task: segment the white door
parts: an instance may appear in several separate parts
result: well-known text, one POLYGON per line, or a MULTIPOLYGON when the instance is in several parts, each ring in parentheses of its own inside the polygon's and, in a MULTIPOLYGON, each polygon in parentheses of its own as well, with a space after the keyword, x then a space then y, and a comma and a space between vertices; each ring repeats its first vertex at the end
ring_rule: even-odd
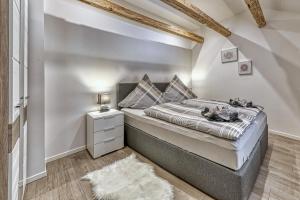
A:
MULTIPOLYGON (((20 0, 10 0, 9 3, 9 47, 9 58, 10 56, 9 65, 9 122, 12 126, 18 118, 20 114, 20 97, 20 79, 24 74, 20 74, 21 64, 20 43, 21 39, 20 34, 21 29, 20 0)), ((8 178, 9 190, 8 192, 9 200, 19 200, 19 193, 20 155, 20 138, 18 138, 16 143, 12 150, 9 154, 9 165, 8 178)))
POLYGON ((13 57, 18 61, 20 61, 20 24, 21 26, 20 19, 20 12, 16 2, 12 2, 12 12, 13 10, 12 16, 13 32, 12 30, 13 46, 13 57))
POLYGON ((10 28, 9 32, 10 38, 10 49, 9 53, 10 57, 9 74, 9 122, 10 124, 14 123, 18 116, 19 116, 20 96, 20 40, 20 27, 21 29, 20 8, 19 1, 15 0, 16 1, 10 1, 9 9, 10 15, 10 28))
POLYGON ((20 85, 20 66, 19 62, 17 62, 13 57, 13 66, 12 73, 13 71, 12 82, 12 97, 13 105, 12 103, 13 109, 12 107, 13 115, 12 122, 13 122, 18 118, 20 109, 20 87, 19 89, 20 85))
POLYGON ((24 85, 23 83, 24 89, 24 107, 26 107, 28 102, 28 65, 28 2, 29 1, 25 0, 23 2, 23 8, 24 12, 23 17, 24 17, 23 22, 23 51, 24 58, 23 62, 24 72, 24 85))
POLYGON ((28 67, 24 67, 24 107, 26 107, 28 103, 28 67))

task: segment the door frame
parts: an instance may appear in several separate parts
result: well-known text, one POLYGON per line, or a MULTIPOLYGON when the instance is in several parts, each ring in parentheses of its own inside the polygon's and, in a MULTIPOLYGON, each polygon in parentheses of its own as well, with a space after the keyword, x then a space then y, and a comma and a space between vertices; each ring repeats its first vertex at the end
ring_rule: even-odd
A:
POLYGON ((8 124, 9 92, 9 84, 8 80, 9 76, 9 4, 9 0, 0 0, 0 164, 1 162, 0 169, 0 199, 8 199, 8 139, 8 124))

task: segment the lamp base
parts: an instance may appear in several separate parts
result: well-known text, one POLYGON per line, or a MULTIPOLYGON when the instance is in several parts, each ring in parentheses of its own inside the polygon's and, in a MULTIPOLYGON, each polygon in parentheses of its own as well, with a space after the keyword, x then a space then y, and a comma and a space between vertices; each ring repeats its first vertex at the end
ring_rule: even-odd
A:
POLYGON ((110 109, 111 108, 107 105, 101 105, 100 108, 100 112, 108 112, 110 109))

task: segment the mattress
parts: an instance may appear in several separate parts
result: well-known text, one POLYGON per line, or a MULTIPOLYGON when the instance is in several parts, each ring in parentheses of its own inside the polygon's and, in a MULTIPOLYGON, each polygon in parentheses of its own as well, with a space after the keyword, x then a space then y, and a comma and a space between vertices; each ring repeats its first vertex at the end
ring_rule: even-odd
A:
POLYGON ((238 140, 234 141, 221 138, 198 131, 186 128, 176 125, 157 119, 146 116, 143 110, 124 108, 123 111, 125 115, 125 123, 126 123, 147 133, 164 141, 177 146, 185 150, 193 153, 217 163, 233 170, 239 170, 248 159, 254 147, 260 138, 267 123, 267 118, 265 113, 261 112, 245 132, 238 140))

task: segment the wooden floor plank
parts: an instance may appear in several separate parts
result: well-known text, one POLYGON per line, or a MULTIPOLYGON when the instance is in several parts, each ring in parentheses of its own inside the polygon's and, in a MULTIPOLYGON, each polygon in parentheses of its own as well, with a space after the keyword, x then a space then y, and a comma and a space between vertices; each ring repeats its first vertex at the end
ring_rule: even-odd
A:
MULTIPOLYGON (((123 159, 133 153, 137 154, 138 159, 144 162, 151 164, 154 168, 157 175, 169 181, 175 188, 175 200, 214 200, 212 198, 169 173, 153 163, 151 161, 135 152, 131 149, 127 147, 123 149, 94 160, 90 156, 85 150, 70 156, 47 164, 47 168, 48 176, 35 182, 29 184, 26 189, 25 200, 53 200, 57 199, 62 200, 88 200, 93 199, 90 183, 83 181, 79 179, 87 173, 101 168, 112 163, 117 160, 123 159)), ((271 135, 269 141, 269 148, 249 200, 299 200, 300 194, 300 141, 293 140, 278 136, 271 135)))

